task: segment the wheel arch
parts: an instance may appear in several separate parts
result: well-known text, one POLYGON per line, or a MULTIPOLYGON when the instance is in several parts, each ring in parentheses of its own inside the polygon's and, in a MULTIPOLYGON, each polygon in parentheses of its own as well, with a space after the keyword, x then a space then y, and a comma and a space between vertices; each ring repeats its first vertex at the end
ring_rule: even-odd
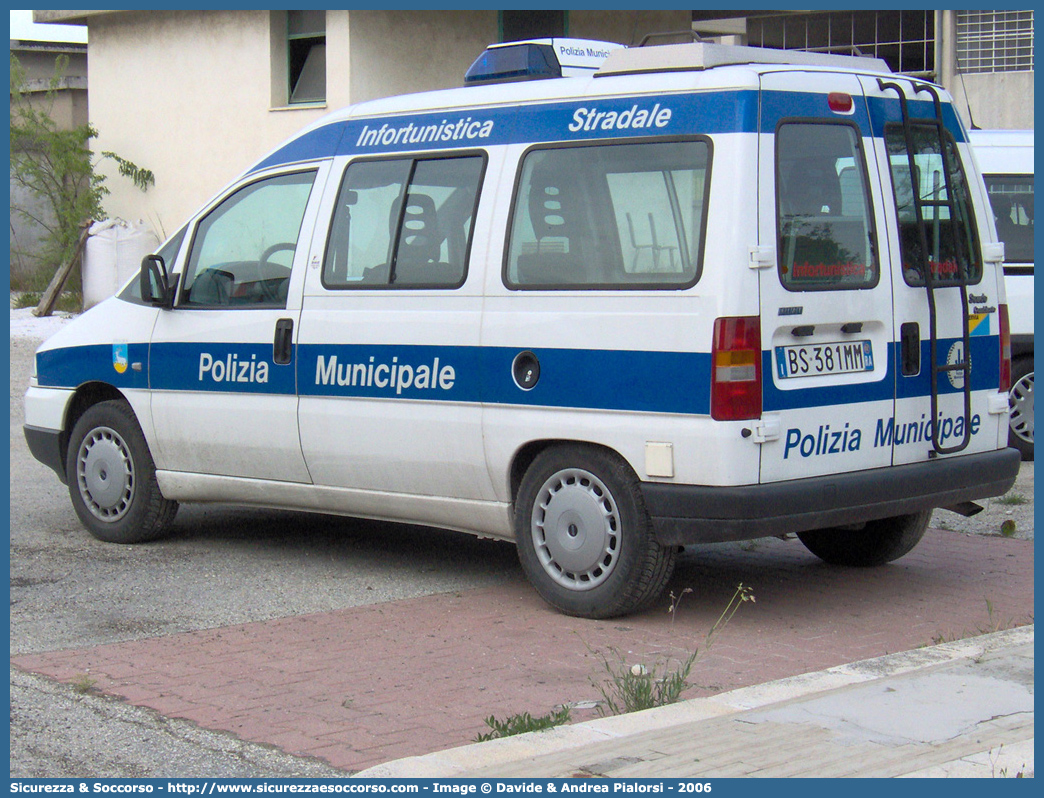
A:
POLYGON ((88 382, 78 387, 68 405, 64 425, 59 440, 63 469, 68 456, 68 451, 70 436, 78 421, 89 408, 101 402, 112 400, 121 400, 130 403, 126 396, 114 386, 108 383, 100 382, 88 382))
POLYGON ((549 449, 561 446, 582 446, 600 450, 616 458, 633 470, 633 466, 629 462, 618 450, 603 444, 581 439, 561 438, 552 438, 531 441, 525 444, 518 449, 513 457, 509 471, 509 482, 510 498, 512 505, 516 503, 521 484, 526 472, 538 456, 543 452, 549 449))

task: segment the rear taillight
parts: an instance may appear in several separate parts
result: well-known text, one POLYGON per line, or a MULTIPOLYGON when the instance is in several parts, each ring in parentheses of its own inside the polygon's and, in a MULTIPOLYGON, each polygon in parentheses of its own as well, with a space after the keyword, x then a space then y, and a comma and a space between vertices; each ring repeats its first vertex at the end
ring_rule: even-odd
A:
POLYGON ((999 391, 1005 393, 1009 392, 1011 385, 1011 343, 1007 304, 1000 304, 999 308, 1000 358, 999 391))
POLYGON ((719 318, 715 320, 712 351, 711 402, 711 417, 717 420, 736 420, 755 419, 761 416, 762 405, 760 319, 756 316, 751 317, 719 318))

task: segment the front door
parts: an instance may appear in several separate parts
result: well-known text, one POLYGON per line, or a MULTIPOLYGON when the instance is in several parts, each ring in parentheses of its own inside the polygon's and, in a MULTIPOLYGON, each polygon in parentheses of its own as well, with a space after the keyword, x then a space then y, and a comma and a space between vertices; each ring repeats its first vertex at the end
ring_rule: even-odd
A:
POLYGON ((183 266, 183 276, 175 308, 160 313, 152 338, 150 369, 157 466, 163 470, 308 483, 298 430, 295 366, 295 338, 299 324, 301 288, 308 246, 298 247, 299 240, 307 242, 326 167, 265 175, 235 189, 198 220, 183 266))

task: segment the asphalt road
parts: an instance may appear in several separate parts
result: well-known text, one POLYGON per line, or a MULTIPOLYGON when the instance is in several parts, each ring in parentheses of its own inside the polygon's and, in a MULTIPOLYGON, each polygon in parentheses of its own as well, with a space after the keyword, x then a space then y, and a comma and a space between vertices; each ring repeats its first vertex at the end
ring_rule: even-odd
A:
MULTIPOLYGON (((520 570, 513 545, 446 531, 307 514, 209 506, 182 506, 172 536, 148 545, 118 546, 97 542, 79 525, 65 489, 52 472, 31 458, 23 437, 23 396, 37 339, 11 338, 10 637, 12 655, 81 647, 496 585, 520 570)), ((192 773, 214 776, 323 776, 337 773, 324 764, 303 760, 106 698, 87 694, 11 669, 11 771, 13 776, 174 776, 192 773)), ((985 512, 969 520, 940 511, 932 525, 981 534, 999 534, 1004 521, 1014 520, 1016 537, 1033 538, 1033 467, 1026 463, 1013 494, 1025 500, 989 501, 985 512)))

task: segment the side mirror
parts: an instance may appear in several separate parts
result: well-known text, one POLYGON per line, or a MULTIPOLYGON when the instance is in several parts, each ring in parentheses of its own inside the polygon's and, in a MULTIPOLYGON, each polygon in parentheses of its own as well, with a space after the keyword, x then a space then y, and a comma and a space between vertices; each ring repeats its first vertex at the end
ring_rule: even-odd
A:
POLYGON ((149 254, 142 259, 139 277, 140 290, 143 301, 154 306, 165 308, 169 308, 173 306, 175 282, 172 286, 165 262, 160 255, 149 254))

